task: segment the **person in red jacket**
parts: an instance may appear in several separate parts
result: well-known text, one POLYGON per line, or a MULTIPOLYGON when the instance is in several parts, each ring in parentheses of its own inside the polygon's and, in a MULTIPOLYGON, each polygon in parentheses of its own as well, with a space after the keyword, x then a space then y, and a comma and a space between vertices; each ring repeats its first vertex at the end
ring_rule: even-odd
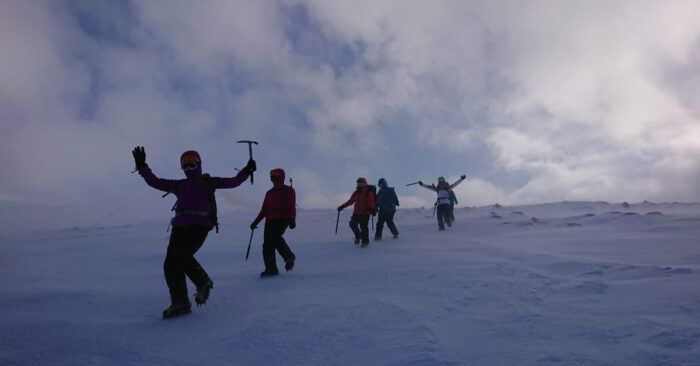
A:
POLYGON ((291 187, 284 184, 285 178, 285 173, 283 169, 273 169, 270 173, 270 178, 274 186, 267 192, 261 209, 257 217, 250 226, 253 229, 257 228, 257 224, 265 217, 263 252, 263 256, 265 267, 265 271, 261 273, 261 277, 266 277, 275 276, 279 274, 276 262, 276 251, 278 251, 285 261, 285 268, 288 272, 293 269, 296 257, 282 236, 288 227, 293 230, 296 226, 295 218, 296 216, 296 207, 295 190, 291 187))
POLYGON ((357 179, 357 188, 348 201, 338 207, 337 210, 340 211, 346 207, 354 204, 354 210, 349 225, 355 236, 354 244, 359 244, 362 240, 362 248, 366 247, 369 243, 369 231, 368 226, 370 215, 376 215, 376 210, 375 195, 368 185, 365 178, 361 177, 357 179))

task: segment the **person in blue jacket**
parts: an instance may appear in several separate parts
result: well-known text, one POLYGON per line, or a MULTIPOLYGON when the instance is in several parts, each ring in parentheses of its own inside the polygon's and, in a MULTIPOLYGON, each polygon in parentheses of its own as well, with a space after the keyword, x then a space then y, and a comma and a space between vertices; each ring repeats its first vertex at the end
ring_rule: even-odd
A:
POLYGON ((380 189, 377 194, 378 221, 374 239, 376 241, 381 240, 384 223, 386 223, 394 238, 398 238, 399 233, 394 223, 393 218, 395 214, 397 205, 399 207, 399 202, 397 196, 393 187, 389 187, 386 179, 382 178, 377 182, 380 189))
POLYGON ((455 194, 454 191, 450 190, 449 194, 450 204, 450 211, 451 221, 454 222, 455 220, 454 212, 454 208, 455 204, 458 204, 458 202, 455 194))

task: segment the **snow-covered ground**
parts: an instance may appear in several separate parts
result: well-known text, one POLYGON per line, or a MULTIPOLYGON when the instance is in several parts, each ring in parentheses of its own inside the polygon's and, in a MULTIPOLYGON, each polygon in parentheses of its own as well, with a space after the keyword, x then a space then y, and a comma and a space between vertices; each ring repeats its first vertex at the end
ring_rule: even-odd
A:
POLYGON ((512 207, 491 206, 456 210, 456 224, 439 233, 431 209, 402 210, 395 215, 401 239, 373 242, 364 250, 352 244, 348 223, 350 210, 343 211, 338 236, 334 235, 335 210, 300 210, 297 229, 285 235, 298 258, 295 270, 271 279, 260 279, 262 233, 256 232, 250 260, 244 260, 249 232, 247 228, 256 213, 221 215, 222 233, 210 235, 197 257, 215 281, 209 304, 184 317, 163 321, 161 312, 170 302, 161 269, 168 237, 165 221, 148 221, 128 225, 21 232, 3 228, 0 256, 0 365, 564 365, 700 365, 700 204, 610 204, 602 202, 566 202, 562 203, 512 207))

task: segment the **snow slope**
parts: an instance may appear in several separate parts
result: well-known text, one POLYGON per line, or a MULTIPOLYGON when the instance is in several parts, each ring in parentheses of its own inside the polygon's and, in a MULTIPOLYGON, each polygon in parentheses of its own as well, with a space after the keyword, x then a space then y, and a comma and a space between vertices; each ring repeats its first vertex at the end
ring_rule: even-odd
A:
POLYGON ((166 221, 152 221, 113 227, 97 227, 15 233, 3 228, 0 256, 0 364, 5 365, 579 365, 700 365, 700 204, 610 204, 602 202, 567 202, 517 207, 492 206, 457 210, 455 226, 439 233, 431 209, 401 210, 395 217, 402 237, 373 243, 365 250, 352 244, 348 223, 350 212, 343 211, 338 236, 333 235, 336 213, 332 210, 300 210, 297 229, 287 233, 286 238, 298 257, 296 269, 273 279, 262 279, 261 232, 256 232, 250 260, 244 260, 249 232, 247 228, 254 215, 222 215, 222 234, 211 234, 197 257, 216 283, 209 303, 184 317, 162 321, 161 312, 170 303, 161 269, 167 244, 166 221))

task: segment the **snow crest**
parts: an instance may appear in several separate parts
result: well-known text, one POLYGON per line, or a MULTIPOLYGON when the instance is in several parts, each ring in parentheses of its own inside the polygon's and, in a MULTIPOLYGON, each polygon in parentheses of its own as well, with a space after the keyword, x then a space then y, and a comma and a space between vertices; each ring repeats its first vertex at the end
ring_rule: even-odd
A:
POLYGON ((395 218, 401 237, 396 240, 387 237, 362 249, 352 243, 347 212, 342 213, 338 236, 334 235, 336 212, 331 210, 299 210, 297 228, 284 235, 297 257, 295 270, 272 279, 260 279, 262 234, 255 237, 249 261, 244 261, 251 217, 220 215, 222 234, 211 234, 197 256, 216 284, 206 306, 193 309, 193 314, 162 321, 161 312, 170 302, 161 269, 167 243, 166 222, 152 221, 116 226, 75 227, 9 234, 3 229, 0 257, 0 365, 136 365, 140 364, 201 365, 536 365, 551 364, 574 365, 700 365, 700 291, 700 204, 613 204, 602 202, 565 202, 550 204, 510 207, 498 205, 455 209, 455 225, 439 232, 431 209, 400 210, 395 218))

